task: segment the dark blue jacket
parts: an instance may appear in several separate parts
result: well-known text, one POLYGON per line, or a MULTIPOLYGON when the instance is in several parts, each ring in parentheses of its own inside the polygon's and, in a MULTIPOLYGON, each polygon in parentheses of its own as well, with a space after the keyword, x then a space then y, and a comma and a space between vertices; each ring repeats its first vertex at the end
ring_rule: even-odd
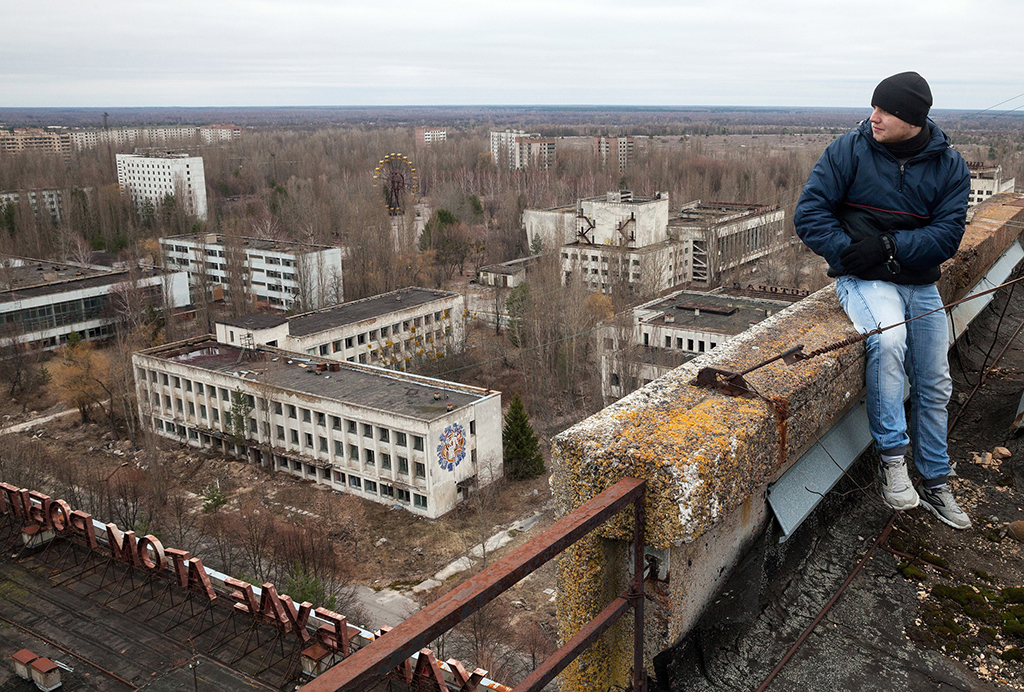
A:
POLYGON ((862 279, 880 279, 903 284, 923 284, 935 282, 941 273, 938 265, 955 254, 964 232, 970 184, 969 169, 960 154, 950 147, 948 137, 932 122, 929 142, 923 151, 902 164, 883 146, 874 140, 869 121, 865 120, 856 130, 846 133, 831 143, 815 166, 796 206, 794 221, 797 233, 804 243, 828 262, 830 276, 845 275, 839 255, 855 239, 886 233, 894 237, 899 271, 895 273, 882 264, 862 279))

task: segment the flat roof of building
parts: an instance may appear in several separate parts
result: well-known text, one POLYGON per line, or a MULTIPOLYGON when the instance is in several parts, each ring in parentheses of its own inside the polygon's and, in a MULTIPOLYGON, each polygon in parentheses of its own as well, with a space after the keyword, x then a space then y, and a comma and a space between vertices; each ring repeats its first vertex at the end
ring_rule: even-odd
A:
POLYGON ((515 259, 500 263, 484 266, 480 268, 480 272, 485 272, 511 275, 524 271, 526 265, 538 260, 542 256, 538 254, 515 259))
POLYGON ((734 335, 738 334, 771 315, 788 307, 790 303, 786 301, 713 294, 685 291, 681 291, 641 306, 636 310, 652 310, 660 313, 643 320, 643 324, 652 324, 734 335))
POLYGON ((415 307, 444 298, 457 297, 458 293, 415 287, 410 287, 313 311, 288 318, 289 324, 289 332, 291 336, 305 336, 370 319, 401 309, 415 307))
POLYGON ((714 202, 704 203, 697 201, 683 206, 677 213, 669 218, 669 226, 713 225, 732 221, 738 218, 763 214, 780 210, 779 205, 769 205, 723 202, 714 202))
MULTIPOLYGON (((316 252, 331 249, 335 246, 320 245, 296 241, 283 241, 242 236, 240 238, 245 248, 256 250, 287 253, 306 252, 316 252)), ((160 238, 160 242, 179 241, 197 243, 204 242, 199 234, 180 234, 160 238)), ((204 234, 204 236, 216 236, 216 241, 206 239, 206 244, 225 245, 224 234, 204 234)))
MULTIPOLYGON (((0 266, 0 303, 8 303, 32 297, 36 297, 94 287, 120 283, 129 279, 129 271, 104 271, 99 269, 50 261, 37 260, 26 258, 11 258, 22 263, 18 266, 0 266)), ((140 278, 147 278, 165 273, 160 268, 142 269, 138 274, 140 278)))
MULTIPOLYGON (((143 608, 122 612, 71 587, 56 587, 47 577, 52 565, 34 557, 17 561, 0 559, 0 581, 9 586, 0 602, 0 616, 18 626, 0 627, 0 649, 6 652, 28 649, 34 654, 68 665, 73 671, 61 670, 62 690, 89 692, 124 692, 127 686, 113 675, 154 692, 192 692, 195 684, 191 669, 181 663, 194 654, 187 646, 164 632, 168 618, 143 623, 143 616, 153 608, 143 608)), ((203 657, 203 665, 197 670, 208 689, 236 690, 273 690, 271 685, 258 682, 224 663, 203 657)), ((10 669, 0 680, 7 679, 3 689, 35 689, 31 682, 19 680, 10 669)))
POLYGON ((215 320, 218 323, 245 329, 266 329, 275 327, 288 322, 288 318, 282 315, 278 315, 263 313, 249 313, 244 315, 236 317, 231 317, 215 320))
POLYGON ((260 347, 244 352, 240 348, 220 343, 212 336, 144 350, 139 354, 213 372, 238 376, 249 382, 391 413, 424 421, 431 421, 446 414, 448 402, 458 408, 472 404, 496 393, 489 390, 363 365, 265 347, 260 347), (316 363, 338 363, 338 370, 316 374, 316 363))

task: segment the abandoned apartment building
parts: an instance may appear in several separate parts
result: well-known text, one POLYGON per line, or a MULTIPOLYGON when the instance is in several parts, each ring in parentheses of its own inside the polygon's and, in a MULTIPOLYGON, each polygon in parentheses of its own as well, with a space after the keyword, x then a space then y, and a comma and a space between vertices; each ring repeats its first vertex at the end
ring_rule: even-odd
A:
POLYGON ((133 358, 140 417, 164 437, 232 455, 380 503, 398 505, 432 519, 452 510, 476 484, 486 485, 502 475, 502 421, 500 392, 265 346, 240 347, 206 336, 136 352, 133 358))
POLYGON ((606 405, 651 382, 684 363, 715 348, 807 295, 807 291, 774 287, 744 288, 735 286, 716 294, 680 291, 653 300, 632 309, 624 318, 629 320, 628 326, 620 319, 606 324, 597 333, 600 358, 602 398, 606 405))
POLYGON ((16 342, 33 348, 54 349, 65 343, 70 333, 77 333, 84 340, 98 340, 112 335, 129 291, 139 291, 139 304, 143 309, 182 308, 191 303, 186 273, 155 268, 141 268, 136 271, 120 270, 106 270, 100 267, 6 256, 0 259, 0 345, 6 346, 16 342))
POLYGON ((230 238, 216 233, 195 235, 187 234, 160 238, 160 243, 165 267, 187 271, 192 286, 203 283, 214 299, 223 298, 234 281, 256 301, 281 310, 315 308, 343 301, 342 248, 291 241, 287 242, 247 237, 230 238))
POLYGON ((753 271, 758 262, 787 244, 784 232, 785 211, 775 205, 691 201, 672 214, 667 192, 658 192, 651 198, 636 197, 630 190, 620 190, 601 196, 577 200, 577 204, 541 210, 524 210, 523 225, 530 243, 539 238, 544 247, 560 247, 563 282, 578 280, 594 290, 610 293, 614 285, 620 284, 654 293, 682 285, 698 288, 715 288, 725 280, 753 271))
POLYGON ((438 290, 410 287, 293 316, 286 316, 255 313, 217 321, 215 327, 218 341, 235 345, 266 345, 316 356, 331 356, 348 361, 406 370, 422 362, 435 359, 461 349, 465 331, 464 325, 465 301, 461 294, 438 290))

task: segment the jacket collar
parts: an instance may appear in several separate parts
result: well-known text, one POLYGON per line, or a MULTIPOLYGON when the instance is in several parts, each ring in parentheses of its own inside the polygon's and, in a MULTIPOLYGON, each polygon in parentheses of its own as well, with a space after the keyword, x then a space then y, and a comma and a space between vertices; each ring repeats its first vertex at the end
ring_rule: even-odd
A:
MULTIPOLYGON (((912 161, 939 155, 951 146, 949 138, 929 117, 928 122, 931 128, 931 136, 924 150, 910 159, 912 161)), ((890 158, 896 160, 894 156, 881 144, 875 141, 871 131, 871 125, 869 119, 865 119, 858 125, 858 131, 867 141, 870 145, 890 158)))

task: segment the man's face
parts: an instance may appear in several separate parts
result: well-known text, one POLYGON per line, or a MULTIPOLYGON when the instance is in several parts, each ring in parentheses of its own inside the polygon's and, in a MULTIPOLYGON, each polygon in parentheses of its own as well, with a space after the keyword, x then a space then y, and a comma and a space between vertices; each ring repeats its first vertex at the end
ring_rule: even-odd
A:
POLYGON ((907 140, 919 134, 922 128, 908 123, 878 107, 874 106, 869 120, 871 124, 874 138, 878 143, 895 143, 907 140))

